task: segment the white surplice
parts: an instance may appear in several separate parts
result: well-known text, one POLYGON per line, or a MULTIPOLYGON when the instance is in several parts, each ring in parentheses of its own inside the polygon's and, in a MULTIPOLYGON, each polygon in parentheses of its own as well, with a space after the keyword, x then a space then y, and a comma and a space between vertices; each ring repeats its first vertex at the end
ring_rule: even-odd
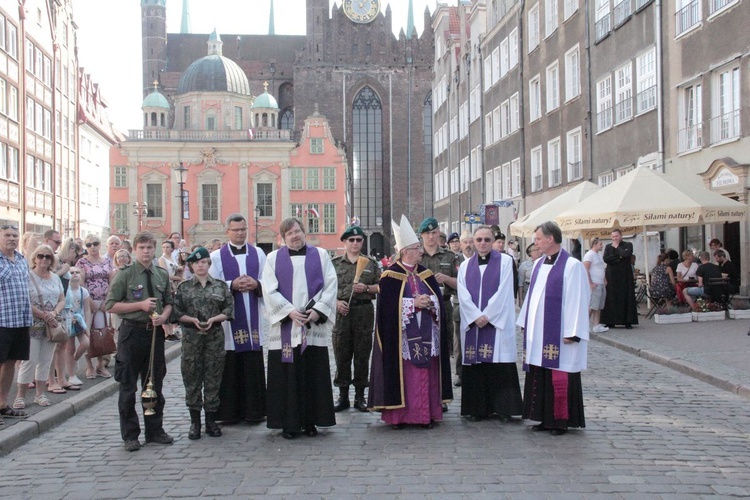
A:
MULTIPOLYGON (((561 334, 563 338, 579 337, 580 342, 565 343, 560 340, 559 371, 574 373, 587 369, 587 345, 589 338, 589 312, 590 288, 586 270, 582 263, 571 256, 565 262, 561 319, 562 323, 561 334)), ((534 262, 534 268, 540 266, 533 293, 528 293, 517 319, 517 325, 523 327, 526 319, 526 311, 529 310, 526 337, 526 364, 542 367, 543 335, 545 292, 548 276, 553 266, 543 264, 544 256, 534 262)))
MULTIPOLYGON (((219 249, 211 252, 211 266, 209 269, 209 274, 216 279, 224 281, 228 287, 231 286, 231 280, 225 278, 219 249)), ((263 307, 264 303, 261 296, 258 300, 259 314, 258 320, 260 341, 261 345, 265 345, 265 338, 267 334, 267 326, 264 321, 264 316, 263 307)), ((266 256, 262 249, 258 247, 252 247, 246 243, 246 252, 252 251, 253 248, 257 251, 258 261, 259 261, 258 276, 250 276, 262 283, 262 272, 266 260, 266 256)), ((222 323, 225 340, 225 350, 230 351, 234 351, 235 347, 233 335, 230 322, 226 321, 222 323)), ((238 264, 239 268, 240 276, 247 274, 246 263, 246 254, 233 255, 238 264)), ((248 326, 251 326, 251 315, 249 298, 249 294, 255 292, 244 292, 242 296, 247 317, 248 326)), ((235 311, 238 305, 235 299, 235 311)))
MULTIPOLYGON (((465 346, 465 338, 470 325, 483 314, 489 318, 489 322, 495 327, 495 347, 493 354, 492 363, 499 363, 516 362, 517 356, 515 318, 515 309, 513 293, 513 280, 512 257, 503 253, 496 252, 501 258, 499 286, 487 302, 487 306, 482 310, 473 303, 466 281, 466 274, 470 260, 466 260, 461 263, 458 273, 458 295, 460 311, 461 347, 465 346)), ((479 265, 479 270, 483 280, 487 265, 479 265)), ((482 300, 480 284, 479 301, 481 305, 482 300)))
MULTIPOLYGON (((281 349, 281 322, 295 309, 301 310, 311 299, 315 300, 314 309, 327 317, 327 322, 319 324, 312 324, 307 333, 307 345, 327 346, 336 320, 337 277, 335 269, 326 250, 311 246, 307 251, 316 251, 320 259, 324 285, 322 289, 313 297, 308 297, 305 264, 306 255, 290 256, 293 268, 293 299, 291 303, 281 295, 278 289, 278 281, 275 273, 278 251, 271 252, 268 256, 262 273, 264 297, 268 322, 270 326, 267 347, 272 350, 281 349)), ((301 330, 299 326, 293 325, 291 335, 291 346, 295 347, 301 344, 301 330)))

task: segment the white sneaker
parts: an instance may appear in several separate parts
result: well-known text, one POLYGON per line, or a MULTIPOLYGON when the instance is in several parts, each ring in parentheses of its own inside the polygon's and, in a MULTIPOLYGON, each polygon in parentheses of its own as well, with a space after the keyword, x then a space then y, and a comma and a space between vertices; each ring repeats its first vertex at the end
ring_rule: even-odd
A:
POLYGON ((83 385, 83 383, 78 377, 74 375, 68 379, 68 382, 72 385, 79 385, 77 386, 83 385))
POLYGON ((602 333, 608 331, 609 329, 608 327, 603 324, 599 324, 598 327, 599 328, 598 333, 602 333))

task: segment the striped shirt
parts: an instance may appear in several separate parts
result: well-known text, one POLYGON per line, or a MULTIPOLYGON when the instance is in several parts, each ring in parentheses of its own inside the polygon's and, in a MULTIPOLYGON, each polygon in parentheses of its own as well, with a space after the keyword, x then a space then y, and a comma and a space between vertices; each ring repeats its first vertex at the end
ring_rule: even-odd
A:
POLYGON ((13 328, 30 327, 33 323, 29 290, 29 269, 26 261, 22 254, 14 250, 14 260, 9 259, 5 254, 0 253, 0 305, 0 327, 13 328))

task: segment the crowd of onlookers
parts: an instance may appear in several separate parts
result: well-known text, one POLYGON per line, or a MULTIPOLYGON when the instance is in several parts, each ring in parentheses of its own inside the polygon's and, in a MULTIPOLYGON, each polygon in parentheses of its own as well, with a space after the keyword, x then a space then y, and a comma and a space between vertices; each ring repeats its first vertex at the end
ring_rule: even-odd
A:
MULTIPOLYGON (((109 355, 93 358, 88 355, 91 331, 113 326, 116 333, 120 321, 119 316, 106 313, 104 306, 111 280, 119 270, 133 262, 131 242, 112 235, 104 242, 94 233, 83 238, 62 238, 57 230, 49 230, 42 234, 31 232, 22 233, 19 239, 17 227, 4 225, 4 242, 12 241, 4 256, 19 265, 18 259, 12 259, 15 250, 23 256, 28 268, 28 292, 32 312, 28 360, 15 362, 10 377, 16 382, 17 390, 13 398, 6 394, 0 394, 0 399, 9 399, 0 408, 4 409, 1 416, 23 416, 25 407, 32 402, 41 406, 48 406, 52 403, 46 393, 59 394, 80 390, 83 384, 76 371, 80 358, 85 360, 85 372, 80 374, 88 379, 112 377, 109 367, 114 355, 109 355), (65 324, 69 339, 65 342, 52 342, 47 337, 47 326, 56 327, 61 321, 65 324)), ((191 251, 179 233, 173 233, 162 245, 162 254, 154 263, 167 270, 174 290, 180 282, 192 276, 185 260, 191 251)), ((171 324, 164 330, 168 340, 179 340, 179 335, 171 324)), ((203 245, 212 250, 220 248, 223 242, 217 238, 203 245)))

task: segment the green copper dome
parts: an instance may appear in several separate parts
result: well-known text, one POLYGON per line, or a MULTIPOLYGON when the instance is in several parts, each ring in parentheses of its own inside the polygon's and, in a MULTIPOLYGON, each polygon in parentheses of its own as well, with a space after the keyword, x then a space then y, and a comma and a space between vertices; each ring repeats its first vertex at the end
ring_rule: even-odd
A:
POLYGON ((264 108, 279 109, 276 99, 272 96, 266 91, 262 94, 256 97, 253 103, 252 108, 264 108))
POLYGON ((142 104, 142 109, 149 108, 157 108, 172 109, 167 98, 156 90, 155 90, 145 98, 142 104))

